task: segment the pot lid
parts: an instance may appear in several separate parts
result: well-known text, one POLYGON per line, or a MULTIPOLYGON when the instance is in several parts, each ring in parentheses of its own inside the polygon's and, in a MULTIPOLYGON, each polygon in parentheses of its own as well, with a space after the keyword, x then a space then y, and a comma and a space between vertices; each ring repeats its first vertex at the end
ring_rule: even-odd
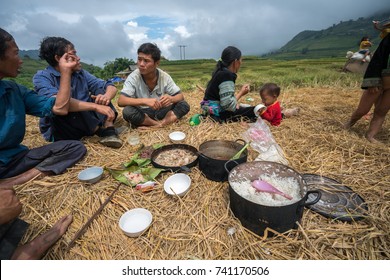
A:
MULTIPOLYGON (((368 208, 363 198, 348 187, 333 179, 319 175, 313 174, 303 174, 303 177, 307 184, 309 190, 319 190, 321 193, 321 199, 315 204, 307 206, 310 209, 326 217, 343 221, 355 221, 363 219, 367 214, 368 208)), ((307 202, 315 199, 315 195, 309 194, 307 202)))

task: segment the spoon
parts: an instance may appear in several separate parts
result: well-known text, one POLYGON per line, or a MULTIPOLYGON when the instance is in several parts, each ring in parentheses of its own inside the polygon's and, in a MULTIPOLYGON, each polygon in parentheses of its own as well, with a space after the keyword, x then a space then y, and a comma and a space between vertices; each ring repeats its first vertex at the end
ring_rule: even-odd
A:
POLYGON ((244 146, 244 147, 235 154, 230 160, 234 160, 239 159, 241 155, 248 147, 250 143, 249 142, 245 145, 244 146))
POLYGON ((294 199, 289 195, 282 192, 267 182, 262 180, 256 180, 251 183, 251 184, 257 191, 261 191, 264 192, 277 194, 282 196, 290 200, 294 199))

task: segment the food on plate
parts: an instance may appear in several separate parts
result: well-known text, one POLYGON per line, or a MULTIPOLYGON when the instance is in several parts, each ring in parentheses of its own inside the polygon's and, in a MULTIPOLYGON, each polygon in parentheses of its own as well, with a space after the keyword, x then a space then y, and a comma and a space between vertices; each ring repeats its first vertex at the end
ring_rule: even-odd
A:
POLYGON ((176 148, 178 149, 171 149, 163 151, 157 155, 155 159, 154 158, 154 162, 162 166, 172 167, 179 166, 184 166, 196 160, 197 156, 191 151, 184 149, 176 148))

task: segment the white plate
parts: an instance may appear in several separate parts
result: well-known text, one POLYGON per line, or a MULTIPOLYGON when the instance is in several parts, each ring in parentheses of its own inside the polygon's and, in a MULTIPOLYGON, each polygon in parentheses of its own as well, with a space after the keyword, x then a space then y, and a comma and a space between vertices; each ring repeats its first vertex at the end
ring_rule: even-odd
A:
POLYGON ((131 237, 135 237, 139 236, 147 230, 150 226, 153 218, 151 212, 146 209, 142 208, 135 208, 124 213, 121 217, 119 221, 119 226, 127 236, 131 237))

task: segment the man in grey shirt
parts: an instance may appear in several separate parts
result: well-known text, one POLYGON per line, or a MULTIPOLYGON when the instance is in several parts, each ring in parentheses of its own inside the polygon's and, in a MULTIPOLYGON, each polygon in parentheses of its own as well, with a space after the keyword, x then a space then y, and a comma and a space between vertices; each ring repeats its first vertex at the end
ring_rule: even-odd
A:
POLYGON ((175 122, 189 112, 190 108, 189 104, 185 101, 180 89, 174 82, 172 78, 165 72, 158 68, 161 56, 161 51, 155 44, 149 43, 144 43, 139 47, 137 52, 138 56, 137 63, 138 69, 131 73, 126 80, 118 100, 118 105, 123 108, 123 118, 133 126, 142 128, 149 127, 162 127, 175 122))

